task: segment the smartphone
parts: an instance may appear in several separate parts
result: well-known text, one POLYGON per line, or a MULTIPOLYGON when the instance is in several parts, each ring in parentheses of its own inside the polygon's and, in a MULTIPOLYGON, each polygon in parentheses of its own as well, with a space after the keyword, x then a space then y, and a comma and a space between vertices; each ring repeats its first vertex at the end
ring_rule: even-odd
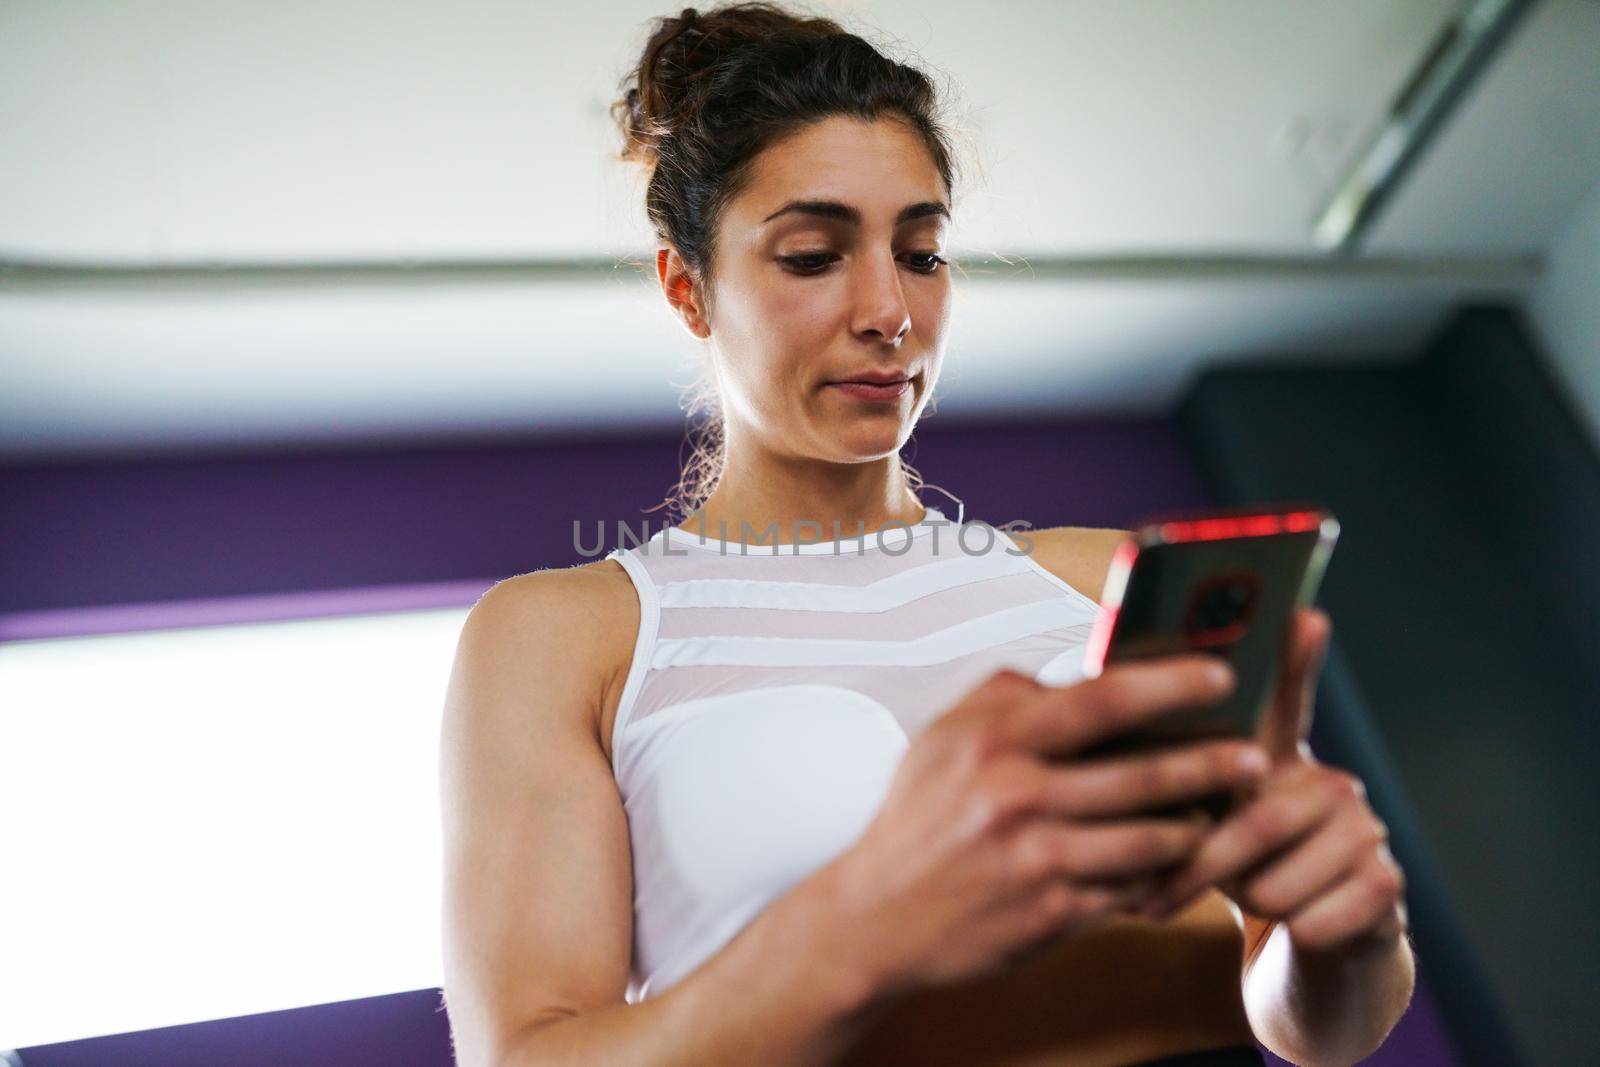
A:
POLYGON ((1120 751, 1227 735, 1254 737, 1274 686, 1295 608, 1312 605, 1339 533, 1339 523, 1327 509, 1318 506, 1282 504, 1170 514, 1141 523, 1115 553, 1102 594, 1101 607, 1085 651, 1084 676, 1096 677, 1107 664, 1193 651, 1215 654, 1230 662, 1236 674, 1235 691, 1218 705, 1177 711, 1107 744, 1105 751, 1120 751))

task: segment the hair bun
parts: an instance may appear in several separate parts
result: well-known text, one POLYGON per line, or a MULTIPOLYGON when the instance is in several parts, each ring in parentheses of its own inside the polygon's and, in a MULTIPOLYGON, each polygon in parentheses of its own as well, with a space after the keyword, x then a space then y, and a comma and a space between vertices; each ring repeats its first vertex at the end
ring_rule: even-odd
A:
POLYGON ((624 158, 653 162, 660 142, 670 136, 693 112, 694 85, 715 62, 715 50, 704 47, 707 36, 704 19, 698 10, 688 6, 677 15, 658 18, 636 69, 630 73, 624 98, 613 109, 625 111, 618 116, 624 132, 624 158))
POLYGON ((682 8, 676 16, 657 17, 636 67, 623 79, 624 93, 611 109, 625 137, 622 158, 654 163, 660 142, 673 135, 703 109, 711 75, 735 53, 755 44, 780 38, 803 39, 848 35, 845 29, 829 19, 798 16, 773 3, 759 1, 727 4, 702 12, 693 7, 682 8))

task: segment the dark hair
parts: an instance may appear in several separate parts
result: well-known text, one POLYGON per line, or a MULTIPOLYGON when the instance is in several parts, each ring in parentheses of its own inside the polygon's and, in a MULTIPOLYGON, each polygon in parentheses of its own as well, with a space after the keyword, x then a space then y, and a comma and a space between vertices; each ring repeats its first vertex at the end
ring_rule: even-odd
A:
MULTIPOLYGON (((624 138, 621 159, 640 163, 650 169, 645 208, 658 237, 674 246, 709 301, 717 222, 724 208, 748 183, 755 157, 767 146, 820 119, 840 114, 868 120, 886 117, 906 122, 925 144, 949 194, 955 179, 954 153, 939 118, 938 93, 924 72, 894 60, 829 18, 799 16, 771 2, 725 4, 702 13, 693 7, 656 19, 639 62, 622 81, 623 94, 610 108, 624 138)), ((685 515, 701 505, 721 476, 723 440, 720 405, 707 374, 691 399, 689 414, 701 416, 701 440, 680 481, 674 502, 685 515)))

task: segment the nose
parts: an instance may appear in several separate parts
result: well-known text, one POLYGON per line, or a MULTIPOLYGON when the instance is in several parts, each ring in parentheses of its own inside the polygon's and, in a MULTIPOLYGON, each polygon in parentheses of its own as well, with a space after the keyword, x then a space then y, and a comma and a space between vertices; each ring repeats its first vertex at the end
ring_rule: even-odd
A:
POLYGON ((892 255, 861 261, 853 279, 853 329, 857 336, 867 340, 898 346, 911 329, 911 320, 896 263, 892 255))

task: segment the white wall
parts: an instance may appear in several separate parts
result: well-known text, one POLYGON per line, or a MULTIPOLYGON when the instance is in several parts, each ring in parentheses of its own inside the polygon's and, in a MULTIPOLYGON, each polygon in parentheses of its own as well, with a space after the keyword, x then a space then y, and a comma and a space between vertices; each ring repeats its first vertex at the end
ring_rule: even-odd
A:
MULTIPOLYGON (((661 0, 554 5, 508 0, 402 5, 378 0, 275 4, 238 0, 147 0, 143 4, 0 3, 0 159, 29 161, 0 177, 0 258, 142 263, 217 259, 237 262, 476 257, 569 258, 651 248, 639 189, 613 157, 618 140, 606 110, 655 17, 684 7, 661 0)), ((1183 0, 1042 0, 978 6, 962 0, 834 0, 812 6, 908 53, 954 91, 947 99, 970 167, 960 200, 961 241, 1014 253, 1205 250, 1312 252, 1310 221, 1457 0, 1218 0, 1199 6, 1183 0)), ((1562 25, 1515 68, 1559 66, 1552 80, 1589 56, 1562 25)), ((1458 247, 1463 224, 1450 218, 1401 242, 1458 247)), ((1541 155, 1517 137, 1535 122, 1495 130, 1499 152, 1541 155)), ((1600 76, 1565 85, 1580 103, 1600 99, 1600 76)), ((1459 166, 1445 184, 1472 184, 1474 205, 1489 188, 1459 166)), ((1543 248, 1537 220, 1523 220, 1516 245, 1543 248)), ((1557 196, 1542 211, 1552 225, 1571 208, 1557 196)), ((1572 144, 1586 144, 1581 117, 1565 127, 1572 144)), ((1516 200, 1547 199, 1521 183, 1516 200)))
POLYGON ((1527 301, 1527 309, 1562 386, 1574 401, 1596 448, 1600 450, 1600 185, 1597 185, 1562 237, 1552 246, 1545 275, 1527 301))
MULTIPOLYGON (((651 274, 606 269, 611 256, 650 256, 638 174, 620 164, 606 106, 664 0, 553 7, 514 0, 402 6, 377 0, 265 5, 247 0, 148 0, 138 5, 0 2, 0 160, 27 161, 0 172, 0 457, 512 432, 624 424, 682 425, 677 386, 693 379, 688 336, 671 319, 651 274), (456 262, 575 266, 564 274, 448 271, 198 282, 10 271, 9 264, 118 266, 456 262)), ((1538 3, 1377 219, 1359 255, 1321 270, 1206 271, 1188 261, 1209 256, 1281 256, 1315 263, 1312 221, 1459 0, 1143 0, 1021 0, 987 7, 958 0, 810 0, 930 70, 944 87, 966 164, 950 246, 965 268, 937 410, 950 416, 1043 408, 1064 414, 1154 411, 1169 405, 1201 362, 1234 356, 1370 360, 1409 356, 1461 301, 1518 302, 1538 279, 1538 266, 1600 176, 1600 2, 1555 0, 1538 3), (1094 265, 1097 259, 1166 256, 1157 272, 1094 265), (1033 266, 1076 256, 1092 262, 1069 278, 1033 266)))

